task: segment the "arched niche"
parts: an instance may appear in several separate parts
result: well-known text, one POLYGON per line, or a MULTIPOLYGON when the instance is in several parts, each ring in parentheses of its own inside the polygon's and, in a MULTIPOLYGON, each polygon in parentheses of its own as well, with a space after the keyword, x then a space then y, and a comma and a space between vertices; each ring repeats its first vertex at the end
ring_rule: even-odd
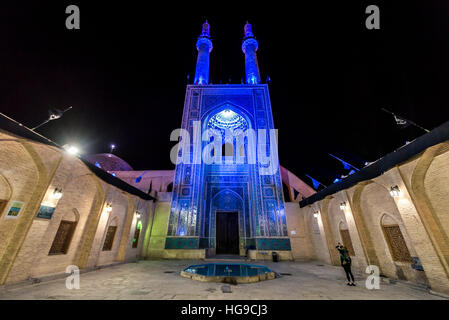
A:
POLYGON ((203 147, 207 144, 212 144, 211 152, 210 156, 215 156, 220 152, 225 161, 235 161, 239 163, 245 163, 247 160, 247 156, 250 137, 256 139, 248 129, 252 128, 250 117, 243 108, 229 103, 224 103, 218 107, 214 108, 205 115, 203 117, 203 126, 202 131, 211 130, 211 132, 218 132, 217 136, 214 135, 210 136, 208 141, 203 141, 203 147), (221 139, 220 143, 216 142, 213 145, 212 142, 220 138, 221 139), (221 150, 216 150, 217 148, 221 148, 221 150))
POLYGON ((75 232, 80 216, 78 209, 74 208, 64 214, 59 224, 58 230, 55 235, 51 246, 48 255, 63 255, 67 254, 71 246, 73 236, 75 232))
POLYGON ((398 262, 412 263, 410 251, 400 226, 397 220, 388 214, 383 214, 380 221, 381 227, 383 231, 384 237, 389 249, 390 254, 393 261, 398 262))
POLYGON ((343 245, 348 251, 350 255, 351 256, 355 256, 355 252, 350 234, 348 226, 345 220, 340 220, 339 224, 338 225, 338 229, 341 239, 341 241, 343 245))
POLYGON ((426 210, 420 210, 427 215, 425 221, 432 221, 434 225, 431 230, 438 230, 449 248, 449 213, 448 209, 449 189, 449 184, 446 182, 449 181, 449 143, 444 143, 431 148, 423 154, 414 171, 412 178, 412 187, 417 198, 420 204, 427 205, 433 214, 428 214, 426 210))
POLYGON ((173 182, 172 182, 168 184, 166 190, 168 192, 172 192, 173 190, 173 182))
POLYGON ((109 219, 109 220, 107 225, 105 229, 105 233, 102 251, 110 251, 113 249, 114 245, 117 240, 117 236, 119 223, 119 219, 118 216, 114 216, 109 219))

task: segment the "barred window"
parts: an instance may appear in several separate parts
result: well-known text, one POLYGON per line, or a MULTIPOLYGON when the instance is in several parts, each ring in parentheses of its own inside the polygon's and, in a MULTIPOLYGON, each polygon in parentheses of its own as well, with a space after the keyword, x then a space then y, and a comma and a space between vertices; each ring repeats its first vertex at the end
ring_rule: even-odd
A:
POLYGON ((133 248, 137 248, 138 246, 139 239, 140 235, 140 230, 139 223, 136 228, 133 240, 132 247, 133 248))
POLYGON ((412 260, 406 243, 399 226, 397 225, 384 225, 382 226, 393 260, 393 261, 402 262, 411 262, 412 260))
POLYGON ((67 254, 70 243, 76 226, 76 221, 70 221, 62 220, 60 224, 56 234, 49 252, 49 255, 67 254))
POLYGON ((107 231, 103 247, 102 251, 111 251, 112 249, 114 239, 117 228, 117 226, 109 226, 107 230, 107 231))

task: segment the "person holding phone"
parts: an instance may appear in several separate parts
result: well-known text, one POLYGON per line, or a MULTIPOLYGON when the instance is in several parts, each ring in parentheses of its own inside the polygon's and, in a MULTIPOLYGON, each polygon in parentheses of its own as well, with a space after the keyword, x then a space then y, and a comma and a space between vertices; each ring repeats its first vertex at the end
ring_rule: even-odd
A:
POLYGON ((351 270, 351 265, 352 261, 350 257, 349 252, 346 247, 345 247, 340 243, 338 241, 336 248, 339 251, 340 255, 340 261, 343 268, 346 274, 346 276, 348 281, 347 285, 350 286, 356 286, 356 285, 354 281, 354 277, 351 270))

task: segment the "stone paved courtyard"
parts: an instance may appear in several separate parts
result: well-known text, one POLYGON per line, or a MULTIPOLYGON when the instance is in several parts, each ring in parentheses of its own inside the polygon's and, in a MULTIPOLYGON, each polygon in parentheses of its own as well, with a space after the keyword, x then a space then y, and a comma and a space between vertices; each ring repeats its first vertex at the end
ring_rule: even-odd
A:
POLYGON ((204 263, 199 261, 158 260, 154 261, 141 261, 134 263, 123 264, 80 274, 80 290, 68 290, 65 286, 65 277, 33 284, 24 284, 0 287, 0 299, 134 299, 236 299, 369 299, 442 299, 423 290, 398 281, 393 284, 382 282, 379 290, 367 290, 364 285, 366 276, 362 274, 355 274, 358 287, 350 287, 346 285, 342 268, 310 262, 257 262, 257 264, 264 265, 279 273, 287 273, 292 275, 285 275, 276 279, 250 284, 229 285, 220 283, 211 283, 199 282, 181 277, 178 273, 186 267, 193 264, 204 263), (224 285, 230 288, 232 292, 227 294, 222 291, 224 285))

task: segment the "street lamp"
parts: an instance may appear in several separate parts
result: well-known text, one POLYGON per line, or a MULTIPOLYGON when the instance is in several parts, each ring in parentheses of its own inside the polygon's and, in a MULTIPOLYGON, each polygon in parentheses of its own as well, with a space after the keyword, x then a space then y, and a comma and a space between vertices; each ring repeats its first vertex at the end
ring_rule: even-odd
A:
POLYGON ((76 155, 79 154, 80 151, 78 147, 71 145, 66 144, 66 145, 63 146, 63 147, 68 153, 72 155, 76 155))

